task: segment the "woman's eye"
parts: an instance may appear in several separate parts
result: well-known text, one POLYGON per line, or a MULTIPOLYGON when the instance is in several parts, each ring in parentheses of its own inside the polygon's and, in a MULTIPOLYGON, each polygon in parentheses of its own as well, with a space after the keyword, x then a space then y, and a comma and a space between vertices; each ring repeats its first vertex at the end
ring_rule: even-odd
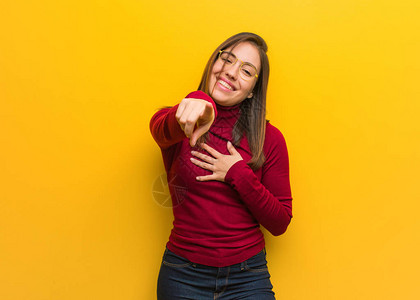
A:
POLYGON ((235 58, 232 54, 224 52, 223 52, 220 57, 222 61, 226 63, 227 64, 233 64, 235 62, 235 58))
POLYGON ((250 71, 246 69, 243 69, 242 71, 244 75, 248 76, 246 77, 251 77, 252 75, 250 71))
POLYGON ((229 64, 232 64, 232 60, 229 58, 222 58, 223 61, 229 64))

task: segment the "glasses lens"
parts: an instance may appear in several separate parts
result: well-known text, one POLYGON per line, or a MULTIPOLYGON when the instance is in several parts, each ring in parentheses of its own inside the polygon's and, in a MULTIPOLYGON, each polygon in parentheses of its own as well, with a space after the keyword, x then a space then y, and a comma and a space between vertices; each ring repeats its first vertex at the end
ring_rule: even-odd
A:
POLYGON ((254 67, 250 65, 245 63, 241 67, 240 73, 243 78, 248 80, 251 79, 256 76, 257 72, 257 71, 254 67))
POLYGON ((220 53, 220 59, 225 63, 228 65, 230 65, 236 62, 236 57, 232 53, 223 51, 223 52, 220 53))

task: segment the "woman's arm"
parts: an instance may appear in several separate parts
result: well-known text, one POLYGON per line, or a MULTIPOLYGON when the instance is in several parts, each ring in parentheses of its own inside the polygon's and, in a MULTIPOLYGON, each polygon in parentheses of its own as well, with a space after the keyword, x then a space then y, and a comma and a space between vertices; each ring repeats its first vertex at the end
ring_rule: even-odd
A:
POLYGON ((231 185, 239 194, 241 198, 252 214, 260 224, 264 226, 269 232, 276 236, 280 235, 285 232, 292 218, 292 200, 289 176, 289 165, 287 147, 283 136, 280 131, 268 123, 267 128, 266 144, 264 148, 264 152, 266 156, 266 160, 262 168, 262 177, 260 182, 250 167, 242 160, 235 163, 226 174, 225 181, 231 185))

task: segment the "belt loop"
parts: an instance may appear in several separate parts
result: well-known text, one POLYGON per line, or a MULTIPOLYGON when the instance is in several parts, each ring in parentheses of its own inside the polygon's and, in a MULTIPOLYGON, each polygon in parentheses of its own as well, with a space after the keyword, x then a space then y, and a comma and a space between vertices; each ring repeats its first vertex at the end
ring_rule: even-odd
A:
POLYGON ((241 261, 240 269, 241 271, 245 270, 246 265, 246 261, 242 262, 241 261))

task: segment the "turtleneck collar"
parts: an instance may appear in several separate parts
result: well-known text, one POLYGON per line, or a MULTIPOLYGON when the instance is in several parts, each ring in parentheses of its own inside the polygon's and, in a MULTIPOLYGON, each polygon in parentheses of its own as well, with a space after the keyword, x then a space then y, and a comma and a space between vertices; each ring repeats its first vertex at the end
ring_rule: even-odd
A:
POLYGON ((236 122, 240 114, 240 109, 241 103, 231 106, 223 106, 216 103, 217 115, 217 117, 214 122, 212 126, 219 127, 231 127, 231 129, 236 122))
POLYGON ((217 108, 218 112, 220 110, 224 110, 224 111, 228 110, 232 110, 239 109, 241 104, 242 103, 235 104, 237 105, 229 106, 223 106, 215 102, 215 104, 217 108))

